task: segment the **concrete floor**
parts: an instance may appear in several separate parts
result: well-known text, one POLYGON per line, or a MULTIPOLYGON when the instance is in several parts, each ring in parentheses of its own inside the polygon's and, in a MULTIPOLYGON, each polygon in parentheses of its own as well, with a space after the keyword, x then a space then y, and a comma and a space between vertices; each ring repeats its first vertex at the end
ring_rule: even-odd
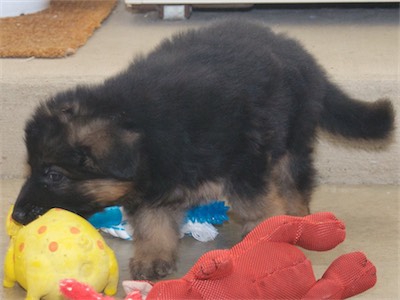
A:
MULTIPOLYGON (((0 198, 3 203, 0 207, 0 220, 4 220, 7 208, 15 199, 22 183, 21 178, 26 174, 25 153, 23 142, 23 129, 25 121, 39 101, 60 90, 82 83, 99 82, 124 68, 134 55, 148 52, 162 39, 179 30, 200 26, 222 17, 246 18, 264 22, 279 32, 286 32, 291 36, 300 39, 309 51, 314 54, 333 79, 355 97, 370 101, 382 97, 388 97, 392 99, 398 112, 400 107, 399 66, 400 41, 399 10, 379 8, 337 9, 333 8, 317 9, 254 9, 250 11, 195 11, 189 21, 165 22, 157 19, 157 13, 134 13, 121 2, 110 17, 88 42, 76 55, 63 59, 0 59, 0 198)), ((400 168, 399 164, 400 148, 399 129, 391 144, 374 146, 356 144, 333 139, 322 134, 317 146, 316 161, 321 187, 316 190, 312 211, 331 211, 346 222, 348 235, 346 241, 335 249, 326 253, 307 253, 314 263, 316 274, 320 276, 333 259, 344 253, 356 250, 363 250, 378 268, 378 284, 373 289, 357 298, 362 299, 400 299, 399 284, 399 230, 400 168)), ((237 224, 231 222, 220 228, 221 235, 214 241, 204 244, 184 237, 180 249, 178 271, 173 277, 182 276, 201 254, 212 249, 230 247, 238 241, 237 224)), ((127 264, 131 251, 129 242, 107 237, 107 242, 116 252, 120 263, 121 279, 128 279, 127 264)), ((0 299, 22 299, 25 295, 21 287, 10 289, 0 288, 0 299)), ((3 226, 0 226, 0 268, 8 242, 3 226)), ((118 296, 122 297, 124 292, 120 288, 118 296)))
MULTIPOLYGON (((363 186, 345 185, 323 185, 316 190, 312 204, 312 211, 331 211, 339 218, 345 222, 347 229, 347 237, 343 244, 330 251, 321 253, 305 251, 313 263, 315 273, 317 278, 321 276, 333 260, 342 254, 362 250, 376 266, 378 281, 375 287, 354 298, 361 299, 381 300, 386 299, 400 299, 399 284, 399 220, 398 216, 400 188, 396 186, 383 185, 363 186)), ((199 242, 187 236, 182 240, 179 251, 178 271, 169 277, 176 278, 185 274, 201 254, 214 249, 229 248, 240 240, 239 231, 239 226, 231 220, 218 229, 220 233, 216 240, 206 243, 199 242)), ((108 244, 115 252, 120 266, 120 280, 130 279, 127 264, 132 252, 131 242, 104 235, 108 244)), ((21 180, 1 180, 0 185, 0 198, 4 202, 1 206, 0 219, 4 220, 7 211, 17 195, 22 182, 21 180)), ((23 299, 25 291, 16 285, 13 289, 0 287, 0 299, 11 300, 23 299)), ((4 226, 0 227, 0 257, 3 258, 8 244, 8 239, 5 235, 4 226)), ((123 298, 124 294, 120 285, 117 296, 123 298)), ((0 259, 0 269, 3 270, 3 261, 0 259)), ((3 273, 0 277, 2 283, 3 273)))

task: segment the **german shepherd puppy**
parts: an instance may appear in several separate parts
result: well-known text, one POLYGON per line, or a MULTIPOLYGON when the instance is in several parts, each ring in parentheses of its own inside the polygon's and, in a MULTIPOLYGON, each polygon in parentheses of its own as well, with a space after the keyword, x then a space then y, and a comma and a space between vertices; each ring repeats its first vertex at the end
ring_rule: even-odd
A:
POLYGON ((257 24, 246 22, 225 21, 203 28, 182 33, 164 41, 153 51, 146 56, 137 58, 126 70, 96 86, 81 86, 58 94, 39 106, 33 116, 27 123, 25 137, 31 174, 22 188, 16 203, 13 218, 23 224, 27 224, 53 207, 64 208, 86 217, 111 205, 123 205, 135 230, 135 252, 130 264, 132 278, 160 278, 174 270, 179 238, 179 231, 186 209, 209 199, 228 199, 232 209, 242 223, 244 234, 264 219, 276 215, 285 214, 302 216, 308 214, 314 175, 312 160, 313 146, 318 127, 347 138, 366 139, 385 139, 393 129, 394 113, 390 100, 379 100, 373 103, 364 103, 349 97, 330 81, 311 55, 296 41, 257 24))

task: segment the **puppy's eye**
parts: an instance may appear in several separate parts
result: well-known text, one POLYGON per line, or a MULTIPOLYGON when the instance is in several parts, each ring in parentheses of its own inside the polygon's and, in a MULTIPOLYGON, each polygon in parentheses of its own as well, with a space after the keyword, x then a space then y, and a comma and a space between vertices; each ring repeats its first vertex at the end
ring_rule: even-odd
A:
POLYGON ((53 183, 57 183, 61 182, 64 178, 64 175, 62 173, 54 171, 49 171, 46 175, 46 179, 51 182, 53 183))

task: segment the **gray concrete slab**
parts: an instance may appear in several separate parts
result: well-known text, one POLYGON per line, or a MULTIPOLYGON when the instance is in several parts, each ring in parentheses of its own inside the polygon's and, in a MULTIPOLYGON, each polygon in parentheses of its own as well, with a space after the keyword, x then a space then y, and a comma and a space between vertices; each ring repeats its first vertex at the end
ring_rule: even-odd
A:
MULTIPOLYGON (((346 223, 347 239, 340 245, 332 250, 324 252, 304 251, 312 262, 316 278, 320 278, 332 261, 343 254, 355 251, 363 251, 376 266, 378 280, 376 286, 370 290, 353 298, 367 300, 395 300, 400 299, 399 282, 399 220, 398 215, 400 190, 398 186, 378 185, 367 186, 341 185, 323 185, 316 190, 311 207, 312 212, 325 211, 330 211, 346 223)), ((172 274, 168 278, 179 278, 185 274, 203 253, 216 249, 223 249, 231 247, 240 241, 240 228, 238 224, 231 220, 218 228, 219 234, 214 241, 204 243, 197 241, 190 237, 184 237, 181 241, 178 257, 178 270, 172 274)), ((129 280, 128 262, 134 251, 131 242, 112 237, 104 234, 106 241, 116 254, 120 269, 120 280, 129 280)), ((22 180, 0 180, 0 198, 3 204, 0 208, 0 220, 4 220, 9 207, 14 201, 22 184, 22 180)), ((9 300, 23 299, 27 293, 17 285, 13 288, 6 288, 0 287, 0 299, 9 300)), ((3 226, 0 226, 0 269, 3 270, 3 260, 9 241, 3 226)), ((119 299, 123 299, 124 293, 120 283, 117 295, 119 299)), ((0 283, 4 274, 0 271, 0 283)))

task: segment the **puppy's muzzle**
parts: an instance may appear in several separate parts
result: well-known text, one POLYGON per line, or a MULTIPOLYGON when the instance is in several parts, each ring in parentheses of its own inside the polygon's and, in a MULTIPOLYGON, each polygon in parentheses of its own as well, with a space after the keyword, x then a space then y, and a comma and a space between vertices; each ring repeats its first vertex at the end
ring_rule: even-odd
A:
POLYGON ((29 181, 27 181, 22 188, 18 197, 15 203, 13 212, 12 217, 15 221, 23 225, 26 225, 35 220, 39 216, 46 212, 46 209, 42 207, 37 205, 29 199, 36 199, 32 192, 29 186, 29 181))

